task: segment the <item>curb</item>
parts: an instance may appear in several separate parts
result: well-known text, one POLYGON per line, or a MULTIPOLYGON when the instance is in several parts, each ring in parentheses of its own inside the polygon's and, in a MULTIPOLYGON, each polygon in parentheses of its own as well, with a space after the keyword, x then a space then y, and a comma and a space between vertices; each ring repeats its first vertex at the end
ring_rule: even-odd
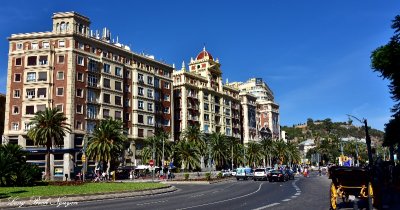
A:
POLYGON ((205 181, 189 181, 191 180, 185 181, 161 181, 160 183, 173 185, 174 184, 196 184, 203 185, 214 184, 218 183, 231 182, 235 181, 235 179, 223 179, 219 180, 205 181))
POLYGON ((147 190, 128 192, 114 192, 106 194, 101 194, 79 195, 70 195, 55 197, 32 197, 28 199, 27 198, 10 200, 6 199, 1 199, 0 205, 0 209, 9 208, 14 208, 32 206, 51 206, 64 207, 78 205, 79 202, 109 199, 133 197, 151 195, 161 194, 176 191, 177 189, 173 186, 168 186, 162 188, 147 190))

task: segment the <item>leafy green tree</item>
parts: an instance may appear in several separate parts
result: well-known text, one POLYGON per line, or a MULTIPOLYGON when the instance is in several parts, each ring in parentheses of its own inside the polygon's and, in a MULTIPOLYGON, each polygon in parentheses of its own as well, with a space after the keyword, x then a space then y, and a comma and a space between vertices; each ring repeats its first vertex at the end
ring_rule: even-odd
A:
MULTIPOLYGON (((227 135, 226 139, 228 152, 229 154, 226 155, 228 160, 229 159, 230 159, 231 165, 232 171, 233 170, 233 166, 232 165, 235 165, 235 159, 234 157, 237 150, 235 150, 235 146, 240 144, 238 139, 234 137, 228 137, 227 135)), ((236 164, 238 163, 237 161, 236 164)))
POLYGON ((272 166, 272 159, 274 154, 275 148, 275 141, 274 141, 270 138, 263 138, 260 142, 261 147, 262 151, 262 153, 264 161, 267 161, 267 165, 270 166, 272 166))
POLYGON ((295 164, 300 162, 301 160, 300 152, 298 148, 298 145, 294 143, 288 143, 286 144, 287 150, 286 158, 287 160, 289 165, 295 164))
POLYGON ((46 180, 50 180, 50 158, 51 150, 54 146, 63 144, 63 140, 67 132, 71 132, 70 125, 65 122, 67 119, 62 112, 57 109, 46 108, 44 111, 37 112, 30 122, 31 128, 27 134, 30 139, 33 140, 36 145, 42 145, 46 146, 46 164, 45 168, 46 172, 46 180))
POLYGON ((200 163, 199 159, 200 153, 199 149, 195 144, 194 142, 187 141, 181 140, 175 145, 174 150, 176 156, 180 162, 182 166, 182 168, 187 170, 194 169, 198 168, 200 163))
POLYGON ((209 138, 209 142, 211 149, 211 156, 212 158, 215 162, 217 168, 222 168, 226 159, 227 155, 227 150, 228 152, 226 137, 225 135, 218 132, 219 133, 215 132, 211 134, 209 138))
POLYGON ((123 125, 122 121, 116 120, 110 118, 101 120, 99 124, 96 126, 92 135, 89 139, 88 144, 87 153, 89 158, 94 160, 103 164, 103 170, 107 168, 107 175, 111 167, 111 162, 116 160, 121 154, 124 148, 124 145, 127 139, 123 132, 123 125), (107 162, 107 167, 105 165, 107 162))
POLYGON ((394 20, 391 27, 395 30, 395 34, 390 40, 388 44, 379 47, 372 52, 371 57, 371 61, 373 70, 380 73, 382 77, 389 80, 390 82, 389 88, 392 95, 392 98, 396 103, 392 109, 393 115, 394 118, 389 121, 385 126, 386 134, 384 138, 384 145, 392 146, 400 143, 399 132, 392 128, 399 128, 400 120, 400 70, 399 72, 400 66, 400 15, 397 15, 394 20))
POLYGON ((284 163, 287 151, 286 143, 282 140, 279 140, 275 142, 275 145, 274 156, 277 157, 280 161, 282 165, 284 163))

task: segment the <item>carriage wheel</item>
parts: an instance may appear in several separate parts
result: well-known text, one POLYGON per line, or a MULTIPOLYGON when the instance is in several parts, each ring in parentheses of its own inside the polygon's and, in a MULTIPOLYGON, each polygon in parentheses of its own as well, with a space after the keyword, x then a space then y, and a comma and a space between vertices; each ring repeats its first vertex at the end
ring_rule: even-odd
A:
POLYGON ((374 197, 372 184, 370 181, 368 184, 368 206, 370 210, 374 209, 373 208, 374 201, 374 197))
POLYGON ((331 208, 332 210, 336 210, 337 206, 337 191, 335 186, 333 182, 331 183, 330 192, 330 202, 331 208))

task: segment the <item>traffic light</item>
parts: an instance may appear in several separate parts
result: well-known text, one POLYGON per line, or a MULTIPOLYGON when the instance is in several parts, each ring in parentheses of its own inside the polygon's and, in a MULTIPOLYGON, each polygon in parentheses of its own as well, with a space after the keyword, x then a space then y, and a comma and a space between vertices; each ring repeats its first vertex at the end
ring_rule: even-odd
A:
POLYGON ((86 162, 86 157, 84 153, 81 158, 82 162, 86 162))

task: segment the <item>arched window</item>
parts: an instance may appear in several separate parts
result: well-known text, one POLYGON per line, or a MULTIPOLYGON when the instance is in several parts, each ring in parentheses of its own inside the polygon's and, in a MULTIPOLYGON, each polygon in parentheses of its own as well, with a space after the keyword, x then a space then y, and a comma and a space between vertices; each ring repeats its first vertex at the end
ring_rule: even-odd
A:
POLYGON ((65 26, 66 28, 65 23, 66 22, 61 22, 60 27, 61 32, 64 32, 65 30, 65 26))
POLYGON ((56 32, 60 31, 59 30, 59 23, 57 23, 56 26, 56 32))
POLYGON ((66 25, 66 31, 69 31, 69 22, 67 22, 66 25))
POLYGON ((83 25, 81 24, 79 24, 79 30, 77 30, 81 33, 83 33, 83 25))

